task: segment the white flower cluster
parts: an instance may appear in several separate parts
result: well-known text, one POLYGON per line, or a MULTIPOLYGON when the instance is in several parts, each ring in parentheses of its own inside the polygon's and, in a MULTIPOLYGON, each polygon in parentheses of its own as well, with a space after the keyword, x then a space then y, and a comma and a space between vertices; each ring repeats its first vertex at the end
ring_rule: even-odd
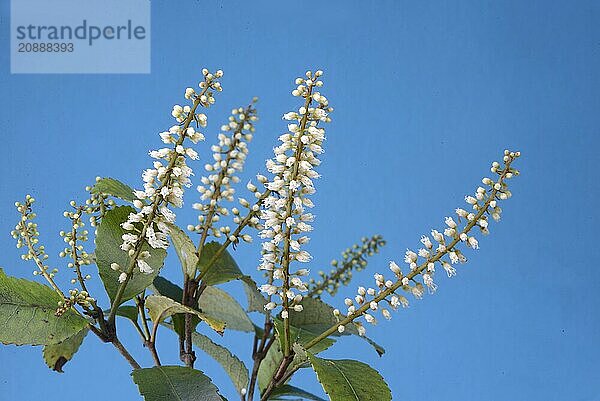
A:
MULTIPOLYGON (((85 191, 89 193, 90 197, 85 202, 85 207, 84 211, 89 217, 90 226, 97 228, 102 218, 107 211, 116 206, 116 202, 107 195, 99 191, 95 191, 93 186, 86 186, 85 191)), ((97 176, 95 179, 96 183, 102 181, 101 177, 97 176)))
MULTIPOLYGON (((92 279, 90 274, 82 275, 81 267, 93 264, 92 256, 85 251, 83 244, 88 241, 88 231, 84 229, 85 225, 82 218, 84 213, 90 207, 77 205, 75 201, 72 200, 69 205, 75 210, 71 211, 64 211, 63 216, 70 219, 72 223, 72 227, 71 231, 60 231, 59 234, 67 245, 59 254, 60 257, 68 257, 73 261, 68 263, 68 267, 74 269, 76 274, 76 278, 71 279, 71 284, 75 284, 78 280, 84 286, 85 281, 92 279)), ((81 289, 86 290, 86 288, 81 289)))
MULTIPOLYGON (((65 296, 54 281, 54 277, 58 272, 57 268, 50 269, 47 263, 48 255, 45 251, 45 247, 39 244, 39 235, 38 226, 35 222, 36 215, 32 209, 35 199, 29 195, 27 195, 24 203, 17 202, 14 204, 21 216, 19 222, 11 232, 12 237, 17 240, 16 247, 27 249, 20 257, 24 260, 30 260, 34 262, 36 266, 36 270, 32 271, 34 276, 43 276, 62 299, 58 303, 58 308, 55 313, 56 316, 60 316, 72 306, 78 304, 85 308, 89 308, 93 303, 95 306, 95 299, 89 296, 88 291, 75 289, 69 291, 69 296, 65 296)), ((80 264, 69 264, 70 268, 76 268, 79 273, 79 266, 92 263, 88 256, 83 250, 83 248, 76 245, 78 239, 82 240, 87 239, 87 235, 82 232, 79 236, 77 235, 68 239, 65 235, 65 242, 67 242, 77 251, 82 252, 72 259, 80 264)), ((74 225, 83 225, 81 218, 81 210, 74 212, 65 212, 65 216, 73 220, 74 225)), ((83 285, 89 277, 79 279, 83 285)), ((76 230, 79 226, 73 229, 76 230)))
POLYGON ((37 216, 32 210, 32 206, 36 200, 32 196, 27 195, 24 203, 15 202, 15 206, 17 210, 21 215, 19 222, 11 232, 12 237, 17 240, 16 245, 17 249, 24 248, 25 252, 20 256, 24 260, 35 260, 38 270, 33 271, 33 275, 46 274, 52 279, 58 271, 57 269, 49 270, 49 266, 44 263, 49 257, 45 251, 45 247, 39 244, 39 233, 37 223, 34 221, 37 216))
MULTIPOLYGON (((195 144, 204 140, 204 135, 191 126, 192 122, 196 122, 196 128, 206 127, 207 119, 205 114, 195 112, 199 106, 208 107, 214 103, 213 92, 223 90, 218 80, 224 74, 220 70, 213 74, 203 69, 204 80, 199 84, 200 94, 190 87, 185 90, 185 97, 193 103, 185 106, 175 105, 171 113, 178 123, 168 130, 159 134, 161 139, 168 147, 150 151, 149 155, 154 159, 153 168, 147 169, 143 172, 144 190, 133 191, 136 198, 134 205, 138 211, 130 214, 127 221, 121 225, 127 232, 122 236, 123 242, 120 248, 129 253, 140 273, 149 274, 154 271, 145 260, 149 256, 149 252, 141 252, 141 243, 146 242, 153 248, 165 248, 169 247, 167 222, 175 222, 175 214, 168 206, 181 207, 183 203, 184 188, 191 185, 190 176, 194 174, 186 162, 186 158, 197 160, 199 155, 193 148, 185 146, 185 138, 195 144)), ((112 268, 120 272, 119 281, 123 284, 132 272, 124 271, 121 266, 116 265, 112 268)))
MULTIPOLYGON (((467 248, 478 249, 480 244, 470 231, 475 227, 479 228, 480 232, 485 235, 489 234, 489 216, 499 222, 502 210, 497 202, 510 198, 512 193, 507 188, 506 180, 518 175, 518 171, 511 167, 511 163, 520 156, 520 152, 511 152, 506 150, 504 156, 504 165, 494 161, 490 170, 498 175, 496 180, 487 177, 482 179, 483 187, 478 187, 474 196, 465 196, 465 200, 471 211, 460 208, 456 209, 456 219, 452 217, 445 217, 445 228, 441 231, 433 229, 430 236, 423 235, 420 241, 423 247, 416 252, 409 249, 405 252, 404 262, 408 265, 409 273, 403 274, 400 266, 394 261, 390 262, 389 267, 394 276, 391 280, 378 273, 374 274, 375 284, 373 288, 359 287, 355 299, 345 298, 348 319, 341 320, 339 310, 333 311, 339 322, 338 331, 343 332, 347 323, 361 316, 369 323, 376 324, 375 312, 379 311, 385 319, 391 319, 390 310, 380 305, 383 300, 394 311, 400 306, 407 307, 409 303, 406 297, 395 293, 400 288, 418 299, 422 298, 426 287, 432 294, 438 288, 433 279, 437 266, 441 266, 449 278, 457 274, 454 264, 467 262, 466 258, 458 246, 463 243, 467 248), (419 274, 422 279, 422 283, 415 280, 419 274), (447 260, 441 259, 447 256, 447 260)), ((364 334, 365 330, 361 323, 356 322, 360 334, 364 334)))
MULTIPOLYGON (((248 144, 252 139, 255 130, 254 123, 259 119, 256 115, 256 109, 250 104, 247 108, 239 108, 233 109, 228 124, 223 125, 218 136, 218 144, 211 146, 214 162, 210 164, 205 164, 205 169, 209 174, 201 178, 201 184, 197 187, 202 202, 193 204, 193 208, 200 211, 197 225, 188 225, 188 230, 202 233, 204 239, 210 234, 217 238, 224 235, 235 243, 239 240, 231 232, 231 228, 226 225, 219 227, 217 224, 222 216, 234 215, 234 221, 237 225, 240 221, 239 210, 235 207, 230 210, 224 204, 225 200, 230 202, 234 200, 235 189, 232 184, 238 183, 241 179, 235 174, 242 171, 244 163, 248 154, 248 144)), ((261 195, 253 184, 249 183, 247 187, 257 195, 261 195)), ((240 237, 247 242, 251 242, 251 235, 245 234, 240 237)), ((258 224, 258 218, 253 222, 258 224)))
POLYGON ((330 122, 329 113, 334 110, 329 106, 327 98, 315 90, 324 84, 320 79, 323 71, 307 71, 306 78, 296 78, 297 87, 292 94, 305 100, 304 105, 295 112, 286 113, 282 119, 289 121, 288 132, 279 137, 280 143, 274 150, 274 157, 266 162, 267 170, 273 174, 273 179, 265 183, 265 187, 272 192, 263 202, 264 208, 259 215, 264 224, 260 236, 265 240, 262 245, 262 257, 259 269, 267 272, 268 282, 259 288, 270 297, 265 309, 272 310, 279 305, 283 305, 282 317, 287 319, 288 309, 292 308, 297 311, 301 311, 302 292, 308 291, 307 285, 302 278, 308 274, 307 268, 291 272, 289 266, 292 261, 303 263, 311 261, 311 255, 300 247, 309 243, 309 237, 305 234, 312 230, 313 215, 305 210, 314 206, 309 196, 316 192, 312 181, 320 176, 314 169, 321 163, 317 156, 323 152, 322 144, 325 138, 325 129, 317 127, 320 122, 330 122), (277 295, 281 302, 272 300, 272 295, 277 295))

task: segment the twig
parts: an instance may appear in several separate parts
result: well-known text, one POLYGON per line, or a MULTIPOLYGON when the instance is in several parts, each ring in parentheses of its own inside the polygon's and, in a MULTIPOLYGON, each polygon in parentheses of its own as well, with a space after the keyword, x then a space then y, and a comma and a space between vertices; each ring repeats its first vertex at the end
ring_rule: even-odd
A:
MULTIPOLYGON (((308 350, 315 345, 335 332, 339 326, 348 324, 360 316, 370 308, 370 303, 367 302, 359 308, 353 313, 349 315, 307 343, 304 348, 308 350)), ((457 235, 452 242, 447 245, 444 251, 438 251, 433 257, 429 258, 419 266, 405 276, 410 280, 425 270, 429 263, 433 263, 437 261, 453 249, 456 244, 460 241, 460 235, 457 235)), ((491 201, 496 199, 496 194, 500 191, 494 188, 487 200, 475 216, 475 218, 467 224, 461 233, 467 233, 476 225, 479 220, 488 210, 491 201)), ((378 303, 393 293, 402 286, 402 280, 398 279, 391 287, 387 288, 371 301, 378 303)), ((504 171, 500 177, 499 182, 501 183, 510 169, 511 159, 505 165, 504 171)))

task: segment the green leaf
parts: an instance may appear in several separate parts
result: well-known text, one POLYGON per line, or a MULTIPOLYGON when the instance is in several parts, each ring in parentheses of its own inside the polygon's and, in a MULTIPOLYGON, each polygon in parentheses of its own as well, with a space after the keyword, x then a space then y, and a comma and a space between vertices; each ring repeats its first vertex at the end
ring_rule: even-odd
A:
POLYGON ((318 299, 310 298, 304 298, 301 303, 303 307, 302 312, 297 312, 290 310, 289 316, 291 325, 308 330, 314 333, 321 333, 337 323, 337 321, 333 313, 334 308, 318 299))
MULTIPOLYGON (((254 331, 254 325, 238 302, 227 293, 219 288, 209 286, 204 289, 197 305, 192 307, 210 317, 225 322, 227 329, 249 332, 254 331)), ((159 276, 154 281, 153 286, 156 293, 170 298, 178 302, 182 299, 183 290, 175 284, 164 278, 159 276)), ((174 316, 174 321, 176 332, 180 334, 181 332, 179 327, 178 316, 174 316)))
MULTIPOLYGON (((133 208, 126 206, 121 206, 108 211, 103 218, 97 232, 95 253, 97 266, 106 291, 112 302, 120 285, 118 279, 120 272, 111 269, 111 263, 117 263, 123 271, 129 266, 130 258, 128 254, 120 249, 122 242, 122 236, 126 231, 119 225, 127 220, 129 214, 137 212, 133 208)), ((155 249, 144 243, 141 250, 150 252, 150 257, 145 260, 155 271, 150 274, 141 273, 136 267, 133 274, 126 287, 121 302, 123 303, 144 291, 152 282, 162 268, 166 254, 165 249, 155 249)))
MULTIPOLYGON (((302 345, 304 345, 315 338, 317 335, 305 329, 301 328, 297 328, 293 326, 290 326, 290 335, 292 343, 296 343, 302 345)), ((330 338, 326 338, 321 341, 311 348, 311 352, 316 354, 325 350, 332 346, 336 341, 330 338)), ((284 324, 281 319, 274 319, 274 325, 278 335, 279 341, 282 348, 283 346, 284 324)))
POLYGON ((257 377, 257 381, 260 392, 262 393, 268 385, 275 372, 279 367, 283 358, 283 353, 281 350, 278 340, 272 344, 260 365, 257 377))
POLYGON ((249 381, 249 373, 247 368, 241 360, 235 356, 226 348, 213 342, 209 337, 193 331, 192 336, 192 342, 210 356, 222 366, 231 379, 238 393, 241 394, 243 389, 247 388, 249 381))
POLYGON ((78 350, 89 330, 86 326, 85 328, 72 336, 57 344, 52 344, 44 346, 43 351, 43 357, 48 367, 55 371, 62 373, 63 372, 62 368, 73 356, 78 350))
MULTIPOLYGON (((279 319, 275 319, 274 324, 279 341, 272 345, 259 368, 258 377, 259 388, 261 392, 265 389, 275 372, 279 367, 283 358, 282 346, 283 326, 283 321, 279 319)), ((292 342, 301 345, 306 344, 317 336, 313 333, 304 329, 291 326, 290 331, 292 342)), ((304 367, 308 367, 308 360, 304 352, 299 352, 294 355, 294 359, 290 365, 287 371, 293 371, 304 367)), ((311 349, 314 353, 318 353, 327 349, 336 342, 334 339, 326 338, 318 343, 311 349)))
POLYGON ((60 316, 55 315, 61 297, 50 287, 34 282, 7 276, 0 267, 0 342, 6 344, 25 345, 41 345, 56 344, 72 336, 87 326, 87 321, 72 309, 68 310, 60 316))
POLYGON ((152 290, 156 293, 170 298, 176 301, 182 300, 183 294, 182 288, 161 276, 157 276, 154 280, 152 286, 152 290))
POLYGON ((246 294, 248 305, 247 312, 259 312, 265 314, 266 312, 264 306, 268 302, 258 289, 255 281, 251 277, 247 276, 244 276, 239 279, 243 282, 244 290, 246 294))
POLYGON ((151 295, 146 298, 145 303, 146 308, 148 309, 151 320, 156 324, 158 324, 168 317, 175 314, 185 313, 194 314, 209 325, 212 329, 222 334, 225 328, 225 322, 221 321, 189 307, 185 306, 174 300, 165 296, 159 295, 151 295))
POLYGON ((127 185, 115 179, 111 178, 102 178, 91 188, 91 193, 95 194, 99 194, 108 195, 119 198, 126 201, 133 202, 136 198, 134 194, 134 190, 127 185))
MULTIPOLYGON (((247 368, 241 360, 235 356, 226 348, 218 344, 214 343, 211 339, 204 335, 197 332, 192 332, 192 342, 221 365, 231 379, 238 393, 241 394, 243 388, 246 388, 249 382, 249 373, 247 368)), ((175 329, 173 325, 168 323, 163 323, 164 326, 173 330, 175 329)))
POLYGON ((200 371, 185 367, 175 366, 163 366, 143 369, 137 369, 132 372, 132 377, 145 401, 222 401, 217 388, 206 375, 200 371))
MULTIPOLYGON (((155 294, 166 296, 177 302, 182 301, 183 292, 182 288, 166 279, 158 275, 153 281, 152 288, 155 294)), ((183 336, 184 332, 185 318, 183 314, 173 314, 172 318, 174 329, 179 336, 183 336)), ((201 320, 196 316, 192 314, 191 321, 192 329, 195 329, 201 320)), ((192 308, 198 307, 197 305, 193 305, 192 308)))
POLYGON ((224 321, 228 329, 239 331, 250 332, 254 332, 254 325, 240 304, 226 292, 216 287, 207 286, 204 290, 201 295, 198 302, 198 308, 207 315, 224 321))
MULTIPOLYGON (((303 328, 316 334, 322 333, 338 322, 333 313, 334 308, 321 300, 307 297, 302 300, 303 312, 296 312, 290 309, 290 324, 299 328, 303 328)), ((352 324, 348 324, 343 335, 336 331, 332 336, 353 335, 358 336, 370 344, 380 356, 385 353, 385 349, 366 336, 360 336, 356 327, 352 324)))
MULTIPOLYGON (((207 285, 215 285, 241 278, 243 275, 239 267, 227 250, 225 250, 220 255, 203 278, 202 282, 207 285)), ((213 257, 221 246, 221 244, 215 241, 205 244, 201 252, 200 259, 198 263, 198 269, 201 273, 206 268, 213 257)))
POLYGON ((366 364, 358 361, 350 360, 340 360, 322 359, 310 353, 307 353, 311 364, 316 373, 319 380, 331 401, 369 401, 373 400, 382 401, 392 401, 391 392, 384 380, 378 372, 366 364))
POLYGON ((123 305, 119 307, 118 306, 116 313, 117 317, 118 316, 124 317, 134 322, 137 322, 138 318, 138 314, 139 312, 137 307, 136 306, 128 305, 123 305))
POLYGON ((325 401, 324 399, 306 391, 290 385, 281 385, 283 386, 276 387, 270 395, 269 400, 278 401, 291 401, 290 397, 299 397, 303 400, 320 401, 325 401))
POLYGON ((182 269, 184 274, 191 278, 194 276, 199 259, 197 255, 195 245, 188 235, 176 225, 171 223, 167 223, 171 240, 181 263, 182 269))

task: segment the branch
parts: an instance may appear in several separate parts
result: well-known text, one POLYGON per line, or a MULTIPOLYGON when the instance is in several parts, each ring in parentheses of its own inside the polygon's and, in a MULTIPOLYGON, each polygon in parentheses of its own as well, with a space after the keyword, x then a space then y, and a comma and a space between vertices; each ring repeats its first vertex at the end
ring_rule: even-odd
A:
MULTIPOLYGON (((250 222, 252 218, 258 215, 260 207, 264 201, 271 193, 271 191, 267 189, 252 207, 249 213, 240 223, 232 235, 238 237, 241 232, 250 222)), ((221 246, 215 253, 212 258, 208 262, 206 267, 201 271, 194 281, 199 282, 201 281, 214 265, 219 258, 232 242, 228 237, 225 242, 221 246)))
MULTIPOLYGON (((157 190, 158 195, 156 197, 151 210, 146 221, 143 226, 139 236, 140 240, 136 244, 133 254, 131 256, 129 265, 127 268, 125 280, 120 285, 114 299, 108 319, 108 324, 112 326, 114 323, 117 309, 120 304, 126 287, 132 275, 138 258, 141 252, 142 246, 145 241, 146 232, 150 224, 152 224, 157 211, 164 198, 160 194, 160 190, 169 183, 173 169, 176 163, 178 157, 175 153, 172 157, 167 168, 165 175, 166 178, 162 181, 160 186, 157 190)), ((197 108, 201 103, 201 98, 211 87, 208 83, 206 76, 205 79, 207 84, 200 94, 195 99, 193 105, 184 122, 181 130, 181 134, 175 144, 175 147, 182 145, 185 139, 185 132, 195 118, 195 112, 197 108)))
MULTIPOLYGON (((338 326, 344 326, 360 316, 370 308, 370 302, 366 302, 361 307, 307 343, 305 344, 304 349, 309 349, 338 330, 338 326)), ((451 251, 460 240, 460 233, 446 246, 444 251, 439 251, 405 276, 410 280, 427 269, 429 263, 434 263, 451 251)), ((480 209, 473 220, 469 222, 461 232, 465 234, 469 232, 477 223, 482 216, 487 213, 491 202, 496 199, 496 195, 500 191, 494 186, 489 197, 480 209)), ((402 281, 403 278, 400 273, 398 279, 391 287, 387 288, 374 298, 372 301, 378 303, 393 293, 399 288, 403 286, 402 281)), ((510 171, 510 165, 514 158, 509 158, 502 173, 498 182, 501 186, 506 176, 510 171)))

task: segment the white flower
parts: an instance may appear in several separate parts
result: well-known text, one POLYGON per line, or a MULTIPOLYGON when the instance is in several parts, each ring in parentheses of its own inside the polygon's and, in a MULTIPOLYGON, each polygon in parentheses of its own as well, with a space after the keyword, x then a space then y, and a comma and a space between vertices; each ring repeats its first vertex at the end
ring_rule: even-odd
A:
POLYGON ((121 226, 124 230, 130 231, 134 229, 135 227, 132 223, 125 221, 127 222, 122 223, 121 226))
POLYGON ((376 319, 371 315, 367 313, 366 313, 363 315, 365 319, 368 323, 370 323, 374 325, 377 323, 376 319))
POLYGON ((399 266, 394 261, 390 261, 389 263, 389 267, 392 272, 397 275, 401 274, 401 270, 399 266))
POLYGON ((390 302, 391 306, 395 309, 400 305, 399 297, 396 295, 392 295, 390 298, 390 302))
POLYGON ((423 274, 423 281, 424 283, 429 289, 432 293, 436 291, 437 289, 437 285, 433 282, 433 278, 428 274, 426 273, 427 274, 423 274))
POLYGON ((124 272, 123 272, 119 275, 118 280, 119 283, 123 283, 125 282, 127 278, 127 274, 124 272))
POLYGON ((299 251, 295 256, 295 258, 297 261, 305 263, 310 261, 312 257, 311 256, 307 251, 299 251))
POLYGON ((444 238, 442 234, 436 230, 432 230, 431 233, 433 237, 437 242, 442 243, 444 242, 444 238))
POLYGON ((453 217, 446 217, 445 220, 446 226, 447 224, 449 228, 455 229, 457 226, 456 222, 451 218, 453 217))
POLYGON ((144 260, 142 259, 138 259, 137 261, 137 265, 141 273, 148 274, 150 274, 154 272, 154 271, 150 265, 144 260))
POLYGON ((442 265, 444 269, 447 273, 448 277, 451 277, 456 275, 456 269, 450 265, 450 264, 445 261, 442 261, 442 265))
POLYGON ((277 293, 278 289, 278 287, 270 284, 264 284, 259 287, 260 291, 265 293, 268 295, 273 295, 277 293))
POLYGON ((428 249, 432 249, 433 244, 432 243, 428 236, 423 235, 420 240, 423 245, 428 249))
POLYGON ((169 209, 165 206, 160 207, 160 211, 162 215, 168 222, 173 223, 175 222, 176 216, 174 212, 169 209))
POLYGON ((404 259, 406 263, 410 263, 409 264, 417 261, 417 254, 414 252, 408 249, 407 250, 405 254, 405 259, 404 259))
POLYGON ((457 208, 455 211, 458 216, 464 218, 466 218, 468 214, 469 213, 465 210, 461 208, 457 208))

